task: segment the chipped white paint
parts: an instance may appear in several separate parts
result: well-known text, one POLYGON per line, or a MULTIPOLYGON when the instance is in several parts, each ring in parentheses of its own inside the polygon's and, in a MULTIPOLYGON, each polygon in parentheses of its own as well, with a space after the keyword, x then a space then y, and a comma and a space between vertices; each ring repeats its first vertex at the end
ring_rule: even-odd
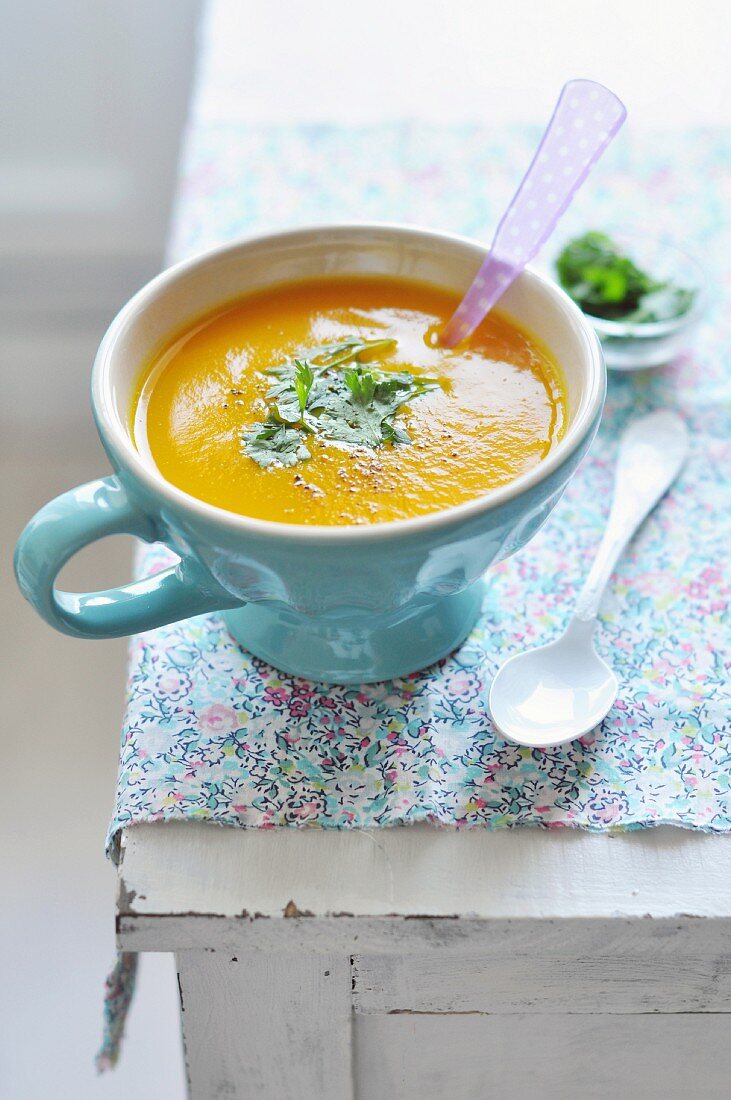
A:
POLYGON ((570 922, 548 937, 540 926, 534 935, 516 936, 511 928, 492 926, 494 943, 485 942, 481 951, 470 950, 456 957, 448 953, 368 955, 354 958, 354 1012, 365 1014, 412 1012, 507 1014, 531 1012, 540 1014, 595 1013, 617 1014, 731 1012, 731 922, 716 922, 716 928, 699 927, 699 922, 665 920, 613 925, 608 922, 585 922, 581 928, 570 922))
POLYGON ((318 915, 343 911, 372 917, 389 914, 470 914, 485 917, 662 917, 683 913, 706 917, 731 916, 731 839, 668 828, 611 836, 560 830, 450 830, 423 826, 347 832, 287 829, 266 831, 227 829, 208 824, 174 823, 136 826, 125 833, 121 875, 136 915, 197 912, 229 916, 248 911, 279 917, 289 900, 318 915))
POLYGON ((189 1084, 193 1100, 237 1097, 267 1100, 347 1100, 351 1095, 351 1032, 352 1026, 350 965, 346 955, 338 959, 321 955, 295 958, 269 953, 217 953, 181 952, 177 960, 189 1084))
MULTIPOLYGON (((302 916, 291 921, 261 916, 230 918, 180 913, 176 915, 120 916, 118 923, 118 944, 128 951, 228 951, 249 950, 296 953, 390 955, 408 954, 416 957, 432 953, 467 957, 497 951, 507 955, 548 951, 567 957, 556 949, 556 941, 569 941, 562 951, 570 953, 572 944, 578 956, 601 956, 607 936, 632 934, 642 922, 638 919, 624 920, 617 918, 499 920, 469 917, 455 918, 404 916, 369 918, 344 915, 321 917, 302 916)), ((687 931, 693 954, 711 959, 716 949, 716 935, 707 940, 707 928, 714 925, 719 935, 725 935, 731 924, 728 919, 710 922, 687 918, 662 918, 654 922, 658 935, 679 925, 687 931)))
POLYGON ((500 1095, 590 1100, 611 1095, 646 1100, 682 1100, 689 1095, 726 1096, 731 1063, 731 840, 668 829, 616 836, 522 830, 500 832, 440 830, 424 826, 349 833, 320 830, 247 831, 184 823, 136 826, 125 834, 120 880, 118 940, 128 950, 177 952, 192 1100, 265 1096, 270 1100, 417 1100, 447 1095, 453 1100, 500 1095))

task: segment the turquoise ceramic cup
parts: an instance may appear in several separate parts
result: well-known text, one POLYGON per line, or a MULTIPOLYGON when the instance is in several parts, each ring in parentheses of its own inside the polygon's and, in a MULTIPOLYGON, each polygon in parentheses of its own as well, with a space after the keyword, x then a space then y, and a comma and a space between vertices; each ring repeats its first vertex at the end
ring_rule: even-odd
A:
POLYGON ((409 520, 350 527, 297 526, 242 517, 201 502, 168 483, 133 446, 130 411, 136 384, 149 355, 186 322, 246 292, 308 277, 365 274, 402 276, 463 293, 484 258, 484 248, 470 240, 420 229, 386 225, 347 225, 306 229, 238 242, 178 265, 151 281, 120 312, 101 343, 92 374, 92 402, 97 428, 115 473, 65 493, 44 507, 28 524, 16 548, 16 575, 24 595, 53 627, 80 638, 107 638, 139 632, 202 613, 222 612, 232 634, 246 649, 280 669, 309 679, 341 683, 365 682, 402 676, 435 662, 463 641, 480 613, 485 570, 524 545, 545 521, 589 446, 599 423, 605 392, 605 370, 598 341, 579 310, 558 287, 526 270, 508 290, 500 307, 543 340, 563 367, 568 395, 568 423, 564 437, 542 463, 507 486, 451 509, 409 520), (117 532, 167 544, 181 560, 147 580, 104 591, 80 594, 58 591, 54 579, 67 559, 88 543, 117 532))

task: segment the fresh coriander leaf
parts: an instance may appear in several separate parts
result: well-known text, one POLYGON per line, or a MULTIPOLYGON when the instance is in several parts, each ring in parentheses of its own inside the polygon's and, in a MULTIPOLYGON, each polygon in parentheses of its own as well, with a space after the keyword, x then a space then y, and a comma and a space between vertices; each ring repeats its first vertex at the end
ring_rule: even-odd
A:
POLYGON ((555 262, 560 284, 586 313, 609 320, 623 320, 634 322, 670 319, 688 311, 693 304, 695 292, 679 286, 671 281, 658 281, 642 270, 605 234, 593 230, 569 242, 555 262))
POLYGON ((390 338, 370 340, 362 342, 360 349, 356 353, 359 363, 369 363, 375 360, 380 360, 393 352, 397 346, 397 340, 390 338))
POLYGON ((364 362, 383 358, 392 353, 396 348, 397 344, 396 340, 389 338, 366 340, 351 338, 342 342, 325 345, 311 350, 308 354, 308 358, 315 366, 327 369, 339 366, 356 358, 364 362))
POLYGON ((382 432, 384 440, 393 444, 403 444, 407 445, 411 443, 411 439, 407 432, 397 425, 392 423, 386 419, 382 424, 382 432))
POLYGON ((630 293, 632 275, 621 265, 617 265, 604 267, 594 264, 583 269, 583 282, 585 298, 602 303, 617 303, 624 302, 630 293))
POLYGON ((299 431, 286 425, 275 422, 256 423, 250 430, 241 433, 242 449, 262 467, 279 466, 289 467, 309 459, 311 455, 299 431))
POLYGON ((344 372, 343 380, 346 386, 326 392, 318 406, 313 406, 318 432, 333 441, 378 446, 385 442, 411 442, 406 432, 394 428, 393 418, 399 409, 415 397, 439 385, 435 379, 425 378, 417 379, 406 371, 395 374, 358 368, 344 372))
POLYGON ((363 372, 361 367, 347 369, 344 373, 344 380, 347 387, 350 392, 353 403, 367 405, 372 401, 376 387, 376 381, 374 375, 369 372, 363 372))
POLYGON ((303 417, 298 395, 292 383, 283 389, 279 398, 270 408, 270 417, 283 424, 293 426, 299 425, 303 417))
POLYGON ((440 385, 437 379, 401 371, 386 371, 370 364, 373 358, 390 354, 396 346, 394 339, 364 340, 353 337, 343 341, 303 351, 297 359, 268 370, 275 380, 267 394, 270 403, 267 421, 242 433, 243 451, 262 466, 293 465, 312 456, 304 441, 309 433, 323 440, 350 445, 377 447, 386 442, 396 445, 411 443, 408 434, 394 423, 394 417, 403 405, 440 385))
POLYGON ((294 359, 294 376, 293 383, 298 401, 300 413, 304 412, 307 402, 307 398, 310 392, 314 379, 314 374, 307 360, 299 359, 294 359))

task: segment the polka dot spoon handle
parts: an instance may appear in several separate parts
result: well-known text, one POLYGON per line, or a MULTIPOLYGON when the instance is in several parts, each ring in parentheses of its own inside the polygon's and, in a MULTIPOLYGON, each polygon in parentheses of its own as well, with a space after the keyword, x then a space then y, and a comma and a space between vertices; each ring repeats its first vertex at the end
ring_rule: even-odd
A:
POLYGON ((439 341, 442 346, 451 347, 468 337, 548 238, 592 167, 620 128, 626 116, 624 104, 608 89, 594 81, 579 79, 570 81, 563 87, 552 116, 529 168, 498 226, 490 251, 462 301, 442 332, 439 341))

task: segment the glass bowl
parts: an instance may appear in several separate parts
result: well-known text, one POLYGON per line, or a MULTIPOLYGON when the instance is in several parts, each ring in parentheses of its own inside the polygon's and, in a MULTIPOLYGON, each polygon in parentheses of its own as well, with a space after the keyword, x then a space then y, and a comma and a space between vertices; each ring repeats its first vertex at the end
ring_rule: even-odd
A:
MULTIPOLYGON (((601 342, 607 367, 619 371, 632 371, 667 364, 691 344, 694 329, 705 312, 707 293, 705 274, 699 264, 681 248, 666 239, 654 238, 640 234, 607 231, 613 242, 642 269, 657 280, 670 280, 696 293, 689 311, 669 320, 653 322, 624 322, 620 320, 607 320, 583 311, 601 342)), ((556 279, 555 260, 559 254, 560 248, 552 259, 551 265, 552 277, 556 279)))

